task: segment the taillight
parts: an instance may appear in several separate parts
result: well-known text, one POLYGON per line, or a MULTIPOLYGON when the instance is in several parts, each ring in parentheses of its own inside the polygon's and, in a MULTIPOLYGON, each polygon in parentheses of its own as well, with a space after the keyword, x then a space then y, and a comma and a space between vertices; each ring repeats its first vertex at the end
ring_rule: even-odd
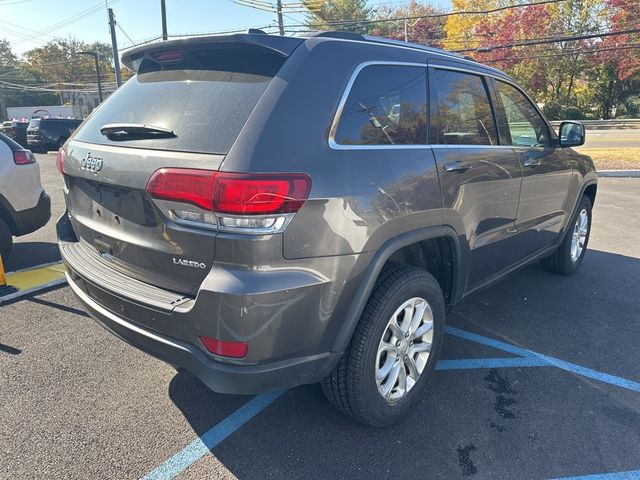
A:
POLYGON ((64 168, 65 154, 64 149, 60 148, 57 153, 56 160, 56 166, 59 172, 64 175, 64 168))
POLYGON ((147 193, 155 199, 188 204, 213 213, 213 215, 187 209, 169 208, 173 220, 191 223, 214 224, 221 230, 251 233, 271 233, 283 230, 293 214, 300 209, 308 197, 311 181, 307 175, 298 173, 254 174, 220 172, 205 170, 174 168, 163 168, 154 173, 147 185, 147 193))
POLYGON ((36 160, 31 151, 27 150, 17 150, 13 152, 14 160, 15 165, 26 165, 36 163, 36 160))
POLYGON ((206 210, 212 210, 214 183, 216 172, 206 170, 190 169, 179 169, 163 168, 155 172, 148 183, 146 189, 149 194, 154 198, 191 204, 206 210))
POLYGON ((16 127, 12 127, 11 130, 11 136, 14 140, 16 138, 17 134, 17 129, 16 127))
POLYGON ((302 174, 242 174, 220 173, 216 176, 213 208, 215 212, 242 215, 262 215, 288 213, 294 213, 298 211, 308 196, 310 184, 309 176, 302 174))
POLYGON ((228 357, 241 358, 246 356, 248 349, 248 344, 244 342, 222 341, 204 336, 199 336, 200 340, 208 351, 214 354, 228 357))

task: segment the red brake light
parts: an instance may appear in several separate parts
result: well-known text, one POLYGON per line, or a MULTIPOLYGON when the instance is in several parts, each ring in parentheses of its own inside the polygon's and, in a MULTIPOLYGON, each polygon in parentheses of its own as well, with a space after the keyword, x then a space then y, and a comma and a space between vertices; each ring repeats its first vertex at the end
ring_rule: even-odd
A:
POLYGON ((148 183, 146 189, 149 194, 154 198, 187 203, 195 205, 206 210, 212 210, 214 185, 214 180, 217 172, 205 170, 191 169, 181 169, 163 168, 155 172, 148 183))
POLYGON ((214 354, 228 357, 241 358, 246 356, 248 349, 248 344, 245 342, 239 342, 223 341, 203 336, 199 336, 202 343, 208 351, 214 354))
POLYGON ((64 167, 65 153, 63 149, 62 148, 58 150, 56 158, 56 166, 59 172, 64 175, 64 167))
POLYGON ((171 168, 164 168, 155 172, 148 183, 146 190, 151 197, 161 199, 192 204, 211 212, 242 215, 261 215, 291 213, 297 212, 306 200, 311 186, 311 179, 306 174, 242 174, 193 169, 171 168))
POLYGON ((23 165, 32 164, 36 162, 36 160, 32 153, 28 150, 17 150, 13 152, 14 160, 15 165, 23 165))
POLYGON ((288 213, 297 212, 307 198, 310 187, 310 178, 303 174, 245 174, 221 173, 217 176, 215 184, 213 208, 215 212, 242 215, 258 215, 288 213))
POLYGON ((152 56, 156 61, 161 62, 174 62, 181 61, 184 56, 182 51, 176 50, 174 51, 168 51, 160 52, 152 54, 152 56))

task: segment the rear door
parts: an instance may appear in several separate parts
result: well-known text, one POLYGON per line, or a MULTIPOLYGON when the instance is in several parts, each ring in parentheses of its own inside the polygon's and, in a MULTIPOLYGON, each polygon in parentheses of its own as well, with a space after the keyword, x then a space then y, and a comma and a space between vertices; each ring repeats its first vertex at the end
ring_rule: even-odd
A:
POLYGON ((217 170, 247 119, 286 58, 263 48, 243 44, 221 43, 189 47, 185 45, 178 50, 145 55, 138 63, 138 74, 123 85, 77 130, 68 145, 64 164, 67 206, 76 234, 101 262, 138 280, 172 291, 189 294, 196 293, 214 260, 215 234, 206 211, 185 203, 151 201, 144 190, 154 171, 164 167, 217 170), (105 136, 100 129, 107 124, 138 124, 158 127, 173 132, 172 136, 121 132, 105 136))
POLYGON ((445 222, 465 236, 469 259, 467 281, 467 289, 471 290, 513 263, 516 238, 515 222, 522 177, 520 165, 510 146, 500 145, 496 121, 489 94, 487 79, 480 72, 464 71, 439 63, 430 67, 431 112, 430 123, 430 139, 436 159, 445 208, 445 222))
POLYGON ((561 149, 555 148, 551 130, 529 98, 518 87, 498 79, 494 81, 499 126, 505 133, 504 143, 512 146, 522 167, 523 177, 519 206, 516 221, 519 237, 517 250, 519 258, 525 258, 555 241, 567 216, 566 203, 572 171, 571 157, 563 153, 561 149))

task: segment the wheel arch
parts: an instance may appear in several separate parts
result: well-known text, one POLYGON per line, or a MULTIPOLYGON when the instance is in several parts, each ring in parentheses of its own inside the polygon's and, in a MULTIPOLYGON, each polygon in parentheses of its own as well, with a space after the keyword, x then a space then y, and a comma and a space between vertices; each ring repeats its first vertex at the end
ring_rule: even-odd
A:
POLYGON ((0 219, 4 220, 9 227, 13 235, 17 235, 18 227, 14 217, 14 210, 4 196, 0 193, 0 219))
POLYGON ((448 266, 451 272, 448 282, 449 292, 443 292, 448 307, 454 304, 461 298, 463 287, 462 280, 463 280, 460 243, 458 236, 452 227, 441 225, 442 226, 427 227, 402 234, 384 243, 377 251, 365 272, 348 310, 334 343, 332 351, 337 352, 342 352, 347 349, 359 320, 381 271, 393 256, 402 250, 425 241, 435 241, 446 242, 450 250, 450 261, 448 266))

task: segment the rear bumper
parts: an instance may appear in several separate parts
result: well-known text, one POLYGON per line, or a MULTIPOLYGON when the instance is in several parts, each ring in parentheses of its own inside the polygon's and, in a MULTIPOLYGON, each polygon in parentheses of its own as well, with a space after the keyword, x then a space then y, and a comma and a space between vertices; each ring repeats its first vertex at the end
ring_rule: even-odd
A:
POLYGON ((67 281, 87 312, 100 324, 112 333, 133 346, 153 356, 174 366, 184 368, 192 373, 214 391, 227 394, 255 394, 277 388, 285 388, 319 381, 331 370, 339 358, 339 354, 329 353, 268 364, 251 366, 224 364, 212 358, 193 345, 146 329, 111 312, 92 299, 87 289, 86 282, 72 273, 67 272, 67 281))
POLYGON ((35 207, 25 210, 12 213, 16 229, 14 233, 15 236, 21 236, 35 231, 47 224, 51 215, 51 201, 49 196, 43 191, 35 207))

